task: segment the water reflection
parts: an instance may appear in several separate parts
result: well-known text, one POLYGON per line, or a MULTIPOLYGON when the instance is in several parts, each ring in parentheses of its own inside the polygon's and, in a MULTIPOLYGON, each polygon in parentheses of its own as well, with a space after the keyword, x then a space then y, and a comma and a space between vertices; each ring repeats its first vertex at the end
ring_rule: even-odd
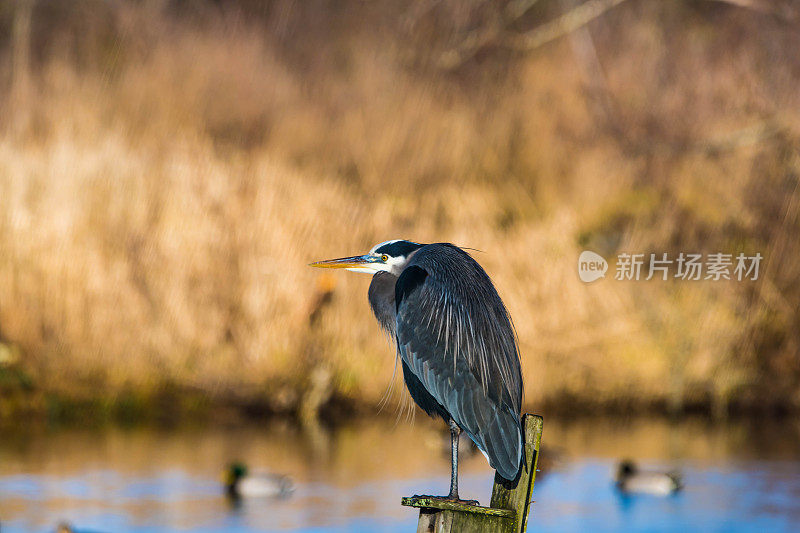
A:
MULTIPOLYGON (((69 521, 77 530, 116 531, 140 530, 260 531, 287 530, 320 531, 414 531, 417 514, 399 505, 401 495, 446 492, 449 479, 449 461, 433 444, 443 437, 440 426, 418 417, 414 425, 382 420, 362 420, 327 434, 324 448, 312 444, 303 431, 284 423, 228 427, 215 425, 167 430, 142 428, 4 430, 0 448, 0 517, 3 532, 21 530, 52 531, 60 521, 69 521), (242 460, 254 470, 287 473, 295 482, 296 492, 286 500, 246 500, 236 509, 225 500, 220 474, 232 460, 242 460)), ((762 528, 787 531, 800 521, 800 439, 797 424, 744 421, 715 425, 696 419, 677 424, 650 420, 588 420, 562 421, 547 419, 543 441, 559 454, 561 467, 542 476, 536 486, 533 526, 541 531, 631 531, 692 529, 743 530, 762 528), (623 496, 613 489, 613 466, 619 457, 630 457, 647 466, 678 467, 684 472, 686 491, 669 498, 623 496)), ((480 453, 461 460, 461 485, 464 496, 487 502, 493 476, 480 453)))

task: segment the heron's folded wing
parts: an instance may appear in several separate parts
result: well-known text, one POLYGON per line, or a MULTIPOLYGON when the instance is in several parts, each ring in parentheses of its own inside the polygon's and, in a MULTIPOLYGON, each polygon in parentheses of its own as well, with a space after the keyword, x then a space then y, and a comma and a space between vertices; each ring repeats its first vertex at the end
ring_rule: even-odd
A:
MULTIPOLYGON (((477 264, 462 265, 453 271, 443 272, 439 265, 426 265, 424 255, 412 261, 396 282, 397 340, 402 358, 426 389, 450 414, 459 425, 487 455, 492 466, 505 478, 514 479, 520 466, 522 444, 519 416, 522 390, 519 363, 513 331, 504 306, 491 283, 477 264), (476 278, 466 287, 469 276, 476 278), (461 273, 464 279, 453 279, 461 273)), ((456 256, 454 260, 471 260, 456 256)))

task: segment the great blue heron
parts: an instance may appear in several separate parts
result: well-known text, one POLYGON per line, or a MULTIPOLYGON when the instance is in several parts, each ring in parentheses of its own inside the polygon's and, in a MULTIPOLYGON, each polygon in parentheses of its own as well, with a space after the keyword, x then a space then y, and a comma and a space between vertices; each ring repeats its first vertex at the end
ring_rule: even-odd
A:
POLYGON ((449 424, 452 442, 450 499, 458 501, 458 438, 463 430, 484 454, 493 468, 506 480, 516 479, 521 466, 522 438, 520 415, 523 386, 516 337, 508 312, 487 274, 467 252, 449 243, 423 244, 402 240, 393 240, 376 245, 367 254, 312 263, 315 267, 342 268, 353 271, 374 274, 368 293, 370 305, 381 326, 395 339, 406 385, 413 400, 430 416, 440 416, 449 424))

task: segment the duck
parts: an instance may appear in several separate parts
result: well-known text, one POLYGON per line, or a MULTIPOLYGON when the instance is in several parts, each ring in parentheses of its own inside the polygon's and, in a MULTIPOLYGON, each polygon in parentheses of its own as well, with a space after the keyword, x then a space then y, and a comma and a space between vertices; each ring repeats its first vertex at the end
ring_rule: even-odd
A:
POLYGON ((250 473, 248 468, 244 463, 236 462, 229 466, 224 475, 224 486, 227 496, 233 500, 239 500, 243 498, 285 498, 290 496, 294 491, 292 479, 285 475, 269 473, 250 473))
POLYGON ((617 488, 624 493, 643 493, 661 496, 665 496, 676 493, 683 488, 681 477, 679 473, 674 471, 667 472, 647 471, 641 471, 633 461, 627 459, 622 461, 618 464, 615 482, 617 488))

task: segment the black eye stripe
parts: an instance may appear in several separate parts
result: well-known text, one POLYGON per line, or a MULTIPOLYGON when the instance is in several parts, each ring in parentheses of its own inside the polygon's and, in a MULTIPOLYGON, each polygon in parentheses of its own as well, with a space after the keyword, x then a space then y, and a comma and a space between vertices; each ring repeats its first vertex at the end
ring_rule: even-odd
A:
POLYGON ((374 251, 379 254, 385 254, 391 257, 406 256, 424 245, 407 241, 397 241, 381 246, 374 251))

